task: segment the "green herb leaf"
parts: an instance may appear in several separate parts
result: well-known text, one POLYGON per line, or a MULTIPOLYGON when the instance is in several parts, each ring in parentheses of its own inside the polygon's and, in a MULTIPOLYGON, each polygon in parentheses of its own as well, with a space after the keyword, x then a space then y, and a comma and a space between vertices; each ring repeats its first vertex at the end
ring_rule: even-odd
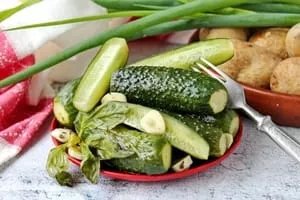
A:
POLYGON ((129 110, 129 108, 124 104, 120 104, 116 105, 116 104, 107 103, 102 105, 98 107, 93 111, 89 114, 81 113, 80 112, 75 121, 75 124, 76 130, 81 138, 84 131, 98 129, 106 130, 111 129, 124 122, 124 121, 129 110))
POLYGON ((69 166, 69 164, 66 152, 66 146, 67 145, 63 144, 58 146, 57 147, 52 149, 49 154, 48 157, 46 168, 48 173, 51 177, 54 177, 59 173, 67 170, 69 166))
POLYGON ((81 130, 85 129, 84 128, 84 125, 86 121, 89 117, 89 114, 88 113, 80 112, 79 112, 76 117, 76 118, 73 123, 74 123, 74 125, 76 132, 79 136, 80 138, 81 136, 81 130))
POLYGON ((81 163, 80 169, 85 176, 91 183, 95 184, 98 182, 100 166, 100 162, 99 158, 95 157, 91 151, 90 150, 88 145, 84 143, 81 144, 81 149, 83 156, 83 160, 81 163))
POLYGON ((67 186, 71 187, 73 183, 73 182, 71 174, 68 173, 64 171, 57 173, 55 177, 58 183, 63 186, 67 186))
POLYGON ((40 2, 42 0, 29 0, 17 6, 6 10, 0 11, 0 22, 1 22, 13 15, 19 11, 36 3, 40 2))
POLYGON ((89 130, 85 130, 83 135, 82 136, 84 139, 84 143, 91 147, 97 149, 97 152, 100 157, 101 160, 106 160, 114 158, 124 158, 134 154, 134 151, 131 151, 127 148, 121 142, 120 144, 120 139, 114 135, 111 131, 107 130, 95 129, 87 129, 89 130))

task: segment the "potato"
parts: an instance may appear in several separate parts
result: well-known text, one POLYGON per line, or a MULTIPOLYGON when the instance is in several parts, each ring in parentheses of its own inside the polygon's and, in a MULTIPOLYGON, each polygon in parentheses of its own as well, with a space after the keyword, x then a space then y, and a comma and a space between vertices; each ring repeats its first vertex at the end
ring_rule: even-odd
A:
POLYGON ((246 41, 248 37, 248 29, 244 28, 213 28, 211 29, 207 28, 204 28, 200 29, 200 40, 215 39, 219 38, 236 39, 244 41, 246 41))
POLYGON ((283 28, 268 28, 270 29, 265 29, 255 33, 255 34, 250 37, 249 42, 250 42, 258 46, 265 48, 271 52, 278 55, 283 59, 287 58, 288 56, 288 52, 287 54, 285 43, 288 30, 289 29, 283 28))
POLYGON ((292 57, 294 58, 289 58, 279 63, 276 67, 271 77, 270 84, 270 85, 272 91, 284 93, 289 94, 300 95, 300 57, 292 57))
POLYGON ((288 31, 286 39, 286 49, 290 57, 299 57, 300 55, 300 23, 294 26, 288 31))
POLYGON ((218 67, 222 70, 236 80, 253 86, 265 88, 269 88, 271 75, 275 67, 281 60, 278 56, 270 52, 251 43, 237 40, 232 40, 234 47, 234 57, 230 60, 223 64, 218 67))

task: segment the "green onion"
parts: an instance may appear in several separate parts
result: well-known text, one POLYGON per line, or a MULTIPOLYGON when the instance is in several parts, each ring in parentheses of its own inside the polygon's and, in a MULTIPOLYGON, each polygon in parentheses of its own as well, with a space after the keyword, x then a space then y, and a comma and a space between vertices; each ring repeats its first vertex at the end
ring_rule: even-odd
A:
POLYGON ((68 24, 83 22, 94 21, 104 19, 114 18, 123 17, 129 17, 133 16, 137 17, 141 17, 149 15, 155 12, 156 11, 152 11, 148 10, 149 11, 125 11, 109 13, 107 14, 90 16, 67 19, 55 21, 40 23, 33 24, 16 27, 14 27, 7 29, 2 30, 5 31, 10 31, 23 29, 27 29, 41 27, 54 26, 68 24))
POLYGON ((237 6, 240 8, 254 11, 261 12, 265 12, 282 13, 299 13, 300 15, 300 5, 287 4, 277 3, 262 3, 260 4, 248 4, 237 6))
POLYGON ((140 5, 147 6, 175 6, 180 4, 180 2, 176 0, 92 0, 96 3, 104 7, 109 9, 120 10, 139 10, 141 9, 140 5))
POLYGON ((237 8, 227 7, 229 8, 224 8, 219 10, 210 12, 210 13, 219 14, 227 15, 242 14, 248 14, 255 13, 254 11, 250 11, 245 9, 237 8))
POLYGON ((29 0, 17 6, 6 10, 0 11, 0 22, 4 21, 4 20, 13 15, 19 11, 36 3, 40 2, 42 0, 29 0))
POLYGON ((179 18, 185 16, 191 15, 198 12, 205 12, 213 10, 216 10, 227 7, 234 6, 247 2, 247 0, 213 0, 215 1, 207 0, 196 0, 196 1, 171 8, 167 10, 159 11, 153 14, 132 22, 123 25, 117 28, 108 30, 107 31, 89 39, 81 42, 80 43, 57 54, 47 59, 9 77, 5 79, 0 81, 0 88, 16 83, 25 79, 35 74, 51 67, 63 61, 72 57, 77 54, 89 49, 96 47, 102 44, 107 40, 113 37, 122 37, 128 40, 138 39, 140 37, 135 37, 136 32, 155 25, 161 23, 174 20, 179 18))
POLYGON ((291 26, 300 22, 300 14, 263 13, 259 13, 255 14, 231 15, 209 15, 200 17, 197 19, 183 20, 179 20, 165 23, 161 24, 142 30, 138 33, 135 33, 140 35, 149 36, 177 31, 187 30, 196 28, 205 27, 211 28, 216 27, 269 27, 271 26, 276 27, 280 27, 291 26))

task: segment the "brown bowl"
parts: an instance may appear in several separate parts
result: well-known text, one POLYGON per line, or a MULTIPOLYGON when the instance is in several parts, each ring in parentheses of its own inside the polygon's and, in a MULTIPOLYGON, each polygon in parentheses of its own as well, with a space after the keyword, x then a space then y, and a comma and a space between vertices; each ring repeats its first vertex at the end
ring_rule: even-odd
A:
POLYGON ((270 91, 265 89, 257 88, 247 85, 243 84, 244 88, 245 88, 246 98, 248 104, 259 112, 265 115, 270 115, 273 121, 280 125, 296 127, 300 127, 300 96, 296 95, 289 95, 270 91))

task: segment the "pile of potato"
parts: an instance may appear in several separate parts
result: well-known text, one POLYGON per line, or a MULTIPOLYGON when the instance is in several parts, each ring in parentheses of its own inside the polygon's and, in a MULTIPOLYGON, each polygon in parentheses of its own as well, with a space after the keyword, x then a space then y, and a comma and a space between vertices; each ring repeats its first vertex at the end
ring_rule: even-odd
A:
POLYGON ((213 29, 204 28, 200 30, 200 40, 220 38, 227 38, 232 39, 235 51, 235 54, 233 58, 227 62, 219 66, 226 73, 236 80, 256 87, 259 87, 282 93, 300 95, 300 23, 291 28, 272 28, 251 30, 244 28, 211 28, 213 29))

